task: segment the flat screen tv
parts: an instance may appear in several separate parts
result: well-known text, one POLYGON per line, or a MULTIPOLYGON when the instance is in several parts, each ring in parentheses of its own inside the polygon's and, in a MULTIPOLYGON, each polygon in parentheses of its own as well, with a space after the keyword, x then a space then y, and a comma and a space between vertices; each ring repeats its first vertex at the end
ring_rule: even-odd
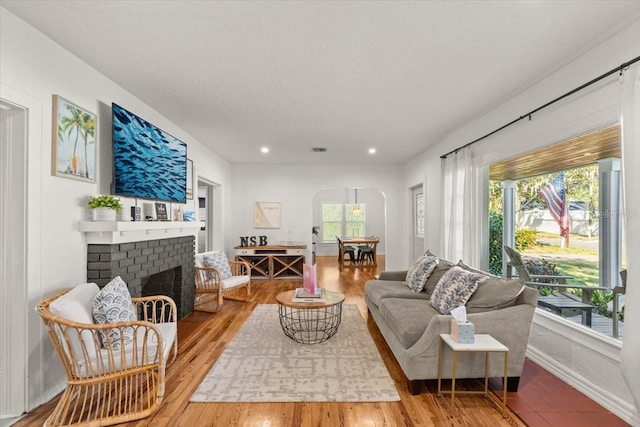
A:
POLYGON ((121 196, 148 199, 169 202, 186 203, 187 150, 186 144, 143 119, 118 105, 113 102, 112 107, 113 131, 114 184, 114 193, 121 196))

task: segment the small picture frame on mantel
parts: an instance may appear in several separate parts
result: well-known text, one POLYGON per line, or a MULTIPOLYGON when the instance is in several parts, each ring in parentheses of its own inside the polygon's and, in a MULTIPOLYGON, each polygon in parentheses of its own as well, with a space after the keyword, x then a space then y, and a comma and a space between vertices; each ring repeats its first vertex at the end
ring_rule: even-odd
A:
POLYGON ((156 217, 157 221, 168 221, 168 214, 167 210, 166 203, 155 203, 156 213, 156 217))

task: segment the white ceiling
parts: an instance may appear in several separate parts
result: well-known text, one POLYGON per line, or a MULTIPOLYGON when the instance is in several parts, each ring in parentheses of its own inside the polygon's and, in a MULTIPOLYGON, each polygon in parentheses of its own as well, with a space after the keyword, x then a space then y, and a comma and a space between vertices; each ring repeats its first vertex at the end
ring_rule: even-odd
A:
POLYGON ((640 1, 521 1, 337 2, 233 1, 28 1, 0 0, 0 4, 40 30, 233 163, 244 162, 358 164, 404 163, 460 126, 505 101, 640 17, 640 1), (327 147, 327 153, 311 153, 311 147, 327 147), (271 147, 268 155, 259 153, 262 146, 271 147), (366 154, 369 147, 378 148, 375 156, 366 154))

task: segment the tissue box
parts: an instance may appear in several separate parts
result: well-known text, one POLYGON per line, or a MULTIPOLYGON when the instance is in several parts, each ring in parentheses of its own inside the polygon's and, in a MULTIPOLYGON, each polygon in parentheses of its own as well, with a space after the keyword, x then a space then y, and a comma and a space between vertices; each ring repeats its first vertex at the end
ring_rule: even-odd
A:
POLYGON ((454 318, 451 321, 451 335, 454 340, 459 343, 464 344, 474 344, 474 324, 470 322, 457 322, 454 318))

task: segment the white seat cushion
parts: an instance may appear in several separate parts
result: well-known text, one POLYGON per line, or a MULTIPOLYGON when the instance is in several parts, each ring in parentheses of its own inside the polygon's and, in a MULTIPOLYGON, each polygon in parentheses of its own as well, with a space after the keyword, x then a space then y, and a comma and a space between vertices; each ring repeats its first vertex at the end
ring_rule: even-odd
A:
MULTIPOLYGON (((95 283, 85 283, 76 286, 68 292, 55 300, 49 306, 49 310, 53 315, 67 319, 76 322, 90 325, 94 323, 92 312, 93 306, 93 301, 100 289, 95 283)), ((62 340, 65 345, 64 351, 71 357, 70 349, 76 360, 83 360, 82 347, 79 336, 75 330, 69 329, 68 333, 71 349, 66 348, 66 341, 62 340)), ((92 332, 85 330, 81 334, 88 357, 93 357, 97 351, 92 332)))
POLYGON ((201 268, 204 267, 204 262, 203 260, 205 252, 200 254, 196 254, 194 263, 195 267, 201 268))
POLYGON ((250 277, 247 275, 244 275, 240 276, 233 276, 227 279, 223 279, 222 282, 222 289, 228 289, 236 287, 247 283, 250 281, 250 277))

